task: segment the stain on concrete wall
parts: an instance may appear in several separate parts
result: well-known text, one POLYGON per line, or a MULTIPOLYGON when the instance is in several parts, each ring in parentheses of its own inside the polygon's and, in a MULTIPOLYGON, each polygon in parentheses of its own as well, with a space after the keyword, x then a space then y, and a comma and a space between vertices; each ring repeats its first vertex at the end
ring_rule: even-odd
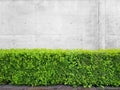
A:
POLYGON ((0 48, 70 48, 68 49, 77 48, 89 49, 108 48, 119 48, 120 46, 120 39, 119 34, 120 36, 119 23, 119 11, 119 4, 120 4, 118 0, 104 0, 106 1, 100 0, 102 1, 96 0, 0 0, 0 48), (102 22, 101 18, 102 20, 101 16, 105 19, 102 22), (104 35, 104 38, 102 38, 102 35, 104 35), (106 45, 101 45, 101 44, 105 44, 106 45), (102 14, 103 12, 104 10, 104 14, 102 14))

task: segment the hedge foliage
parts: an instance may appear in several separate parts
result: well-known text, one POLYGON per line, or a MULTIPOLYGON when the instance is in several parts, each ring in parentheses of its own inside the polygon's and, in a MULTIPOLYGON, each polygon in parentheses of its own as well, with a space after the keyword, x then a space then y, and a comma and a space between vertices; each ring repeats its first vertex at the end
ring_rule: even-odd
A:
POLYGON ((4 84, 21 85, 40 86, 57 85, 61 85, 80 86, 88 87, 95 86, 120 86, 120 50, 116 49, 112 50, 81 50, 77 49, 73 50, 51 49, 0 49, 0 84, 4 84))

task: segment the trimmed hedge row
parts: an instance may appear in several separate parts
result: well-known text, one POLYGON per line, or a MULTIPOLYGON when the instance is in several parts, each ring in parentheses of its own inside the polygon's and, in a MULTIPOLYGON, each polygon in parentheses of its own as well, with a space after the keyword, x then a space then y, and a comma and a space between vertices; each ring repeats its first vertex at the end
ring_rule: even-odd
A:
POLYGON ((120 50, 117 49, 113 50, 81 50, 77 49, 73 50, 69 50, 55 49, 56 50, 48 49, 1 49, 0 52, 0 84, 4 84, 21 85, 40 86, 57 85, 68 85, 76 87, 77 86, 91 87, 92 86, 120 86, 120 50))

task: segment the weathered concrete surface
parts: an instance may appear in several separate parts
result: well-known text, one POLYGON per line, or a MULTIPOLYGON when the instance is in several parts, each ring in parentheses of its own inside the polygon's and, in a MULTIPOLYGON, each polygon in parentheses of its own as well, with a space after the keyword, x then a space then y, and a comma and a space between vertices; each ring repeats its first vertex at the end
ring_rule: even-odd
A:
POLYGON ((106 30, 105 28, 106 32, 106 48, 120 48, 120 1, 118 0, 106 0, 106 17, 105 15, 106 21, 106 30))
POLYGON ((119 10, 120 12, 120 1, 118 0, 0 0, 0 48, 70 48, 68 49, 77 48, 89 49, 108 48, 119 48, 120 46, 120 29, 119 31, 120 26, 119 24, 120 20, 119 19, 120 15, 119 10))

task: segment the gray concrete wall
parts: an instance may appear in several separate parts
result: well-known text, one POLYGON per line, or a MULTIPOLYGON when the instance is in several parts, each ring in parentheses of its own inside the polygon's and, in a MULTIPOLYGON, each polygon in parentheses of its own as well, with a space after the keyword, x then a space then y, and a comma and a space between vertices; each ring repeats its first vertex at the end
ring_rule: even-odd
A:
POLYGON ((66 48, 70 49, 75 48, 92 49, 107 48, 120 48, 120 16, 120 0, 0 0, 0 48, 66 48))

